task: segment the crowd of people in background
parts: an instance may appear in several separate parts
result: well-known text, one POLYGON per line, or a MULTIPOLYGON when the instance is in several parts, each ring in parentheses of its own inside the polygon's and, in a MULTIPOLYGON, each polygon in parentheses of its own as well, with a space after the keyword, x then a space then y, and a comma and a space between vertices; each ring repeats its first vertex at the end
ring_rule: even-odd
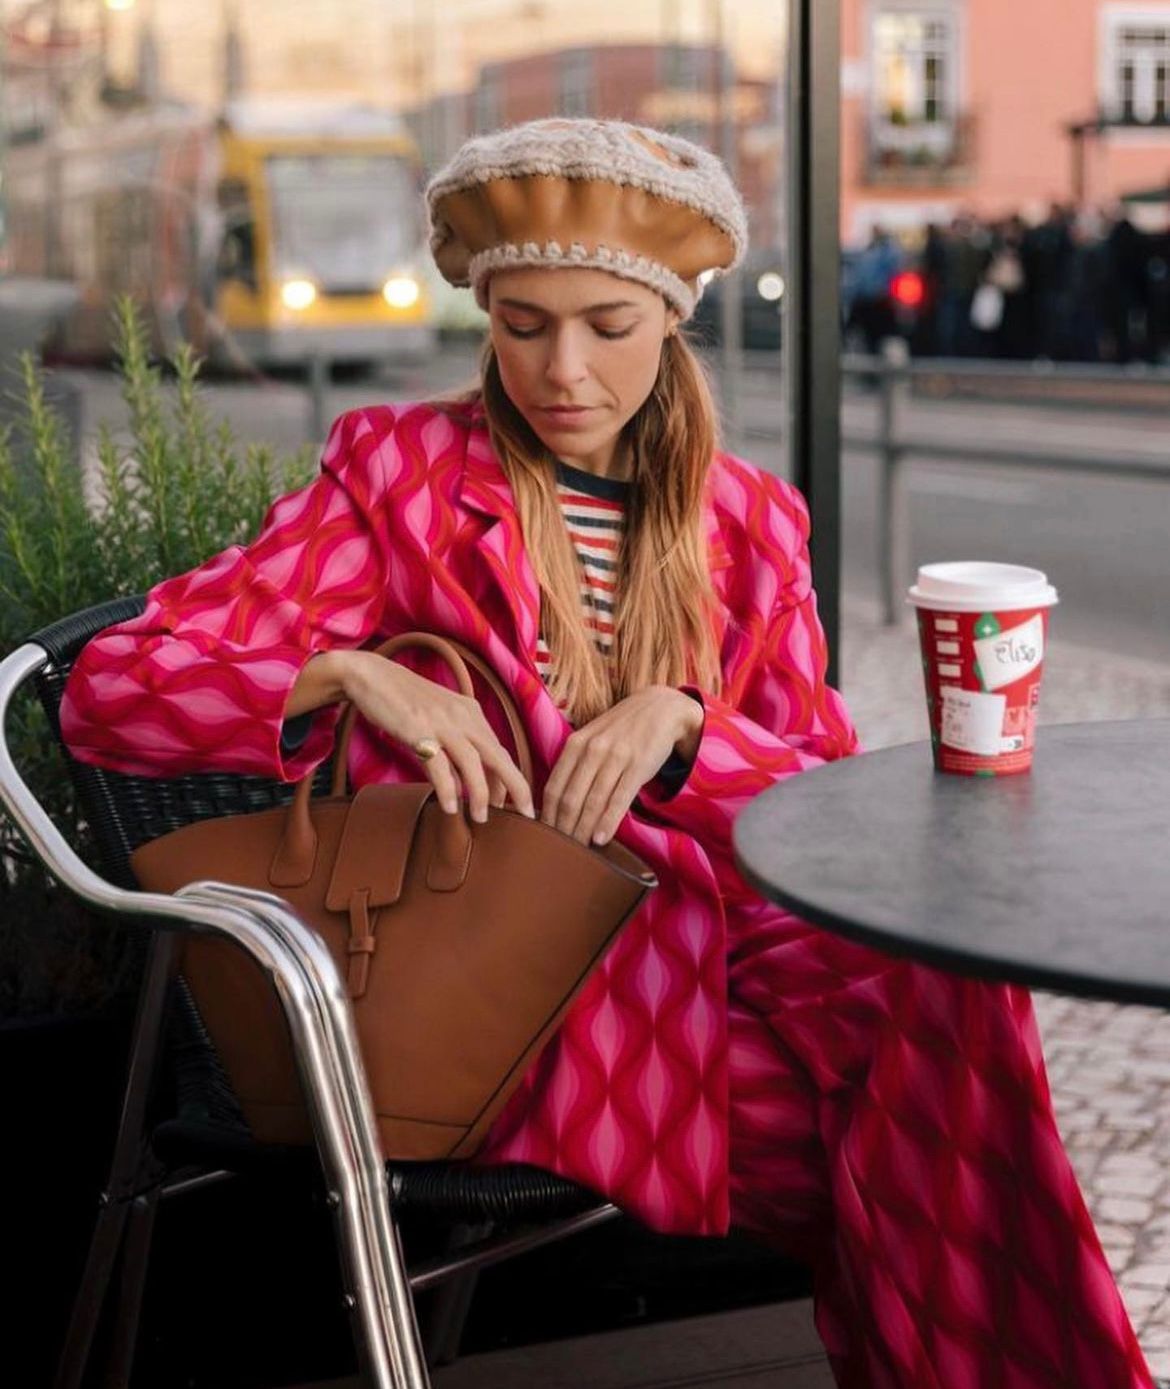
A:
POLYGON ((1122 209, 1108 215, 1054 204, 1045 218, 1032 226, 1016 215, 991 223, 961 214, 947 226, 931 225, 914 251, 879 227, 864 248, 846 257, 843 292, 847 331, 859 349, 876 353, 887 336, 905 337, 914 355, 1155 364, 1170 360, 1170 230, 1155 233, 1139 230, 1122 209))

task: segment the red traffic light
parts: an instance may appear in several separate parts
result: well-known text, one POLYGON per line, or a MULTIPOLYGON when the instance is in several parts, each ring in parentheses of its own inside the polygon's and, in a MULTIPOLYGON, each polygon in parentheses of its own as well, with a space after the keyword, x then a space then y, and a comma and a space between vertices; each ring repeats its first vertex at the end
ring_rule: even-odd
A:
POLYGON ((890 293, 895 302, 907 308, 920 308, 925 298, 925 286, 923 278, 919 273, 912 271, 903 271, 894 276, 890 285, 890 293))

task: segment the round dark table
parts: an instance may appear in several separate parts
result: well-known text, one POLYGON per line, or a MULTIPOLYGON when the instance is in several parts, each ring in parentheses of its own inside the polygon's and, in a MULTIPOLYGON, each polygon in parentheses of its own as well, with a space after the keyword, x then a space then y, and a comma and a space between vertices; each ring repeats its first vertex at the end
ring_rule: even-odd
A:
POLYGON ((853 757, 787 779, 762 794, 742 812, 733 830, 737 861, 744 876, 762 895, 818 925, 871 946, 964 973, 1089 997, 1170 1007, 1170 719, 1041 727, 1031 773, 1001 778, 967 778, 933 772, 929 743, 917 743, 853 757))

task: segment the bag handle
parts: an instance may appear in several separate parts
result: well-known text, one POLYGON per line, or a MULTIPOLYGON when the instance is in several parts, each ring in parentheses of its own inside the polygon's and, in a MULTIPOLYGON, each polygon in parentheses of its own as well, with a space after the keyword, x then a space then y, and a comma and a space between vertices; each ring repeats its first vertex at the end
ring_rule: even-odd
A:
MULTIPOLYGON (((501 706, 515 747, 517 764, 526 781, 532 785, 533 767, 529 742, 512 696, 489 665, 476 654, 458 641, 431 633, 420 631, 396 635, 375 649, 374 653, 391 660, 398 651, 412 647, 427 648, 441 656, 455 677, 459 691, 463 696, 474 697, 474 692, 468 668, 474 669, 484 680, 501 706)), ((335 754, 331 794, 338 796, 345 794, 348 750, 357 711, 352 705, 345 712, 339 729, 335 754)))
MULTIPOLYGON (((478 655, 454 640, 422 631, 400 634, 374 650, 389 660, 397 651, 416 645, 439 653, 454 675, 461 695, 474 697, 469 667, 478 671, 500 703, 515 745, 517 764, 531 787, 533 768, 529 742, 512 696, 493 671, 478 655)), ((310 879, 319 841, 310 811, 313 773, 298 782, 285 819, 284 832, 270 868, 270 883, 277 887, 301 886, 310 879)), ((439 854, 453 865, 465 864, 470 832, 463 814, 441 817, 439 854)), ((335 746, 331 794, 336 797, 345 795, 347 753, 357 712, 351 702, 345 710, 335 746)))

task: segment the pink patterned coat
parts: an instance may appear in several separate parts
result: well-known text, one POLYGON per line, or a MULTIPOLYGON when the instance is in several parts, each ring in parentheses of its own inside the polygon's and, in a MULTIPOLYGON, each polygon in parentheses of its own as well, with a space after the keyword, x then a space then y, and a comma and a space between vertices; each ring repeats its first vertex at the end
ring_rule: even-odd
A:
MULTIPOLYGON (((856 738, 840 697, 824 683, 825 645, 809 580, 807 509, 795 489, 741 459, 720 453, 710 469, 706 511, 712 576, 721 601, 723 691, 701 692, 707 715, 697 757, 682 791, 667 801, 646 790, 616 836, 654 868, 661 883, 624 931, 494 1128, 483 1159, 532 1161, 595 1187, 655 1228, 674 1232, 721 1233, 729 1224, 726 909, 753 896, 731 862, 730 831, 737 812, 770 783, 856 750, 856 738)), ((206 768, 299 779, 328 753, 335 713, 321 710, 296 755, 282 756, 280 734, 286 699, 310 652, 363 645, 415 627, 450 634, 482 652, 514 695, 533 744, 537 797, 571 730, 536 672, 539 595, 512 495, 477 408, 464 421, 420 404, 351 411, 333 425, 317 482, 274 503, 259 537, 153 589, 143 616, 97 637, 77 661, 61 710, 63 733, 79 758, 121 770, 165 775, 206 768)), ((350 768, 354 783, 418 778, 417 765, 386 740, 371 733, 355 739, 350 768)), ((420 652, 415 668, 440 675, 420 652)))

